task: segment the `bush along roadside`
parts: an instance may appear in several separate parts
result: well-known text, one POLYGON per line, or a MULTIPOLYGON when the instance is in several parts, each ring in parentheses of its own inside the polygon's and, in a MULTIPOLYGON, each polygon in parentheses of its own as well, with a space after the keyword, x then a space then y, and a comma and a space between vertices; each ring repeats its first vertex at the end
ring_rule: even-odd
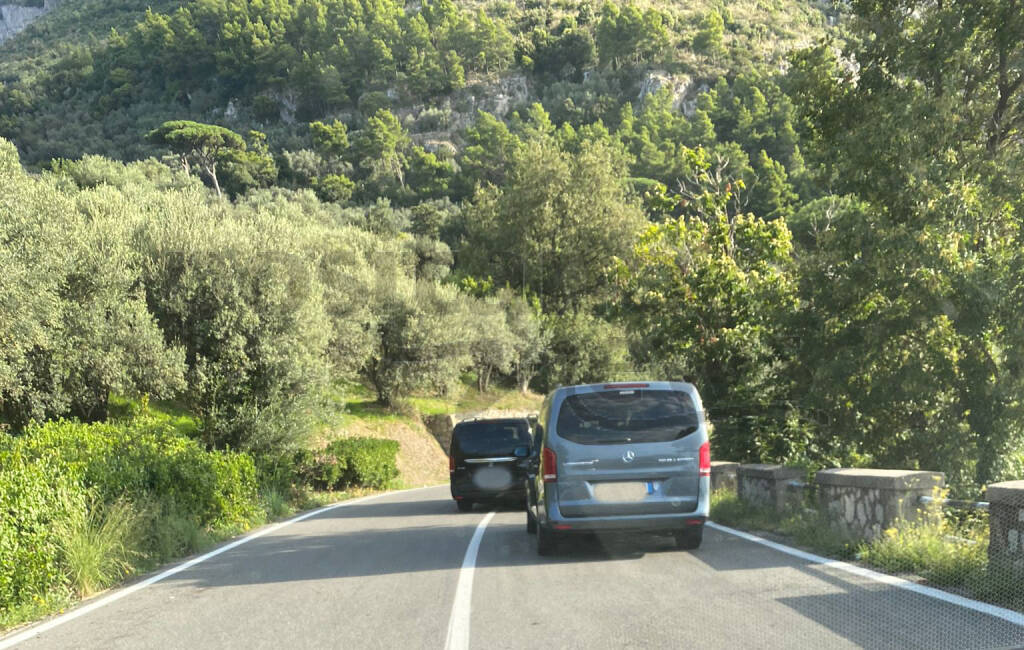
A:
POLYGON ((318 505, 309 490, 356 487, 383 488, 392 486, 397 478, 397 441, 359 438, 335 440, 324 451, 291 453, 284 462, 230 450, 208 450, 199 442, 160 418, 141 416, 127 421, 86 424, 64 420, 29 426, 21 436, 0 436, 0 532, 0 629, 44 615, 110 586, 126 576, 197 551, 213 543, 303 507, 318 505))
POLYGON ((391 487, 398 476, 397 461, 399 443, 393 440, 369 438, 344 438, 333 441, 320 451, 302 450, 295 455, 296 473, 302 480, 319 489, 339 489, 352 486, 360 486, 380 489, 391 487))

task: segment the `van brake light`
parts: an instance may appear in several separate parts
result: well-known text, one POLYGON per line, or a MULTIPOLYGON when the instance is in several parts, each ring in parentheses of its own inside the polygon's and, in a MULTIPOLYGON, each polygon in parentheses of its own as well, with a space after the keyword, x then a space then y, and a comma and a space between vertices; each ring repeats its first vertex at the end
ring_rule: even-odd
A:
POLYGON ((699 447, 699 476, 710 476, 711 471, 710 448, 710 442, 706 441, 699 447))
POLYGON ((543 447, 541 467, 543 482, 548 483, 557 481, 557 457, 554 451, 547 447, 543 447))

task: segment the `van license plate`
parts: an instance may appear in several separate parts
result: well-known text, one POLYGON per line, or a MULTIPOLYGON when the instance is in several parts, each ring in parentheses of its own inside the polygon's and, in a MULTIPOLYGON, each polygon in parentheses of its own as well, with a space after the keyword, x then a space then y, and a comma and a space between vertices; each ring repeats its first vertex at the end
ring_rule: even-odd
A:
POLYGON ((659 482, 655 481, 647 481, 645 482, 617 482, 595 483, 593 486, 595 499, 604 502, 632 502, 641 501, 649 495, 653 494, 658 490, 659 482))

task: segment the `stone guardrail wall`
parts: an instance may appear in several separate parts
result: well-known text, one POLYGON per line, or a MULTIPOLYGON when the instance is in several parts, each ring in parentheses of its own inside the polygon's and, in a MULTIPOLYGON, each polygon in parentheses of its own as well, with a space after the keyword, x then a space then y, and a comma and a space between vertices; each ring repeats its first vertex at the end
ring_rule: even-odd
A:
POLYGON ((805 472, 803 468, 764 464, 740 464, 737 471, 737 493, 740 499, 749 503, 782 510, 789 506, 798 506, 803 497, 802 493, 791 489, 788 484, 793 481, 804 477, 805 472))
MULTIPOLYGON (((875 469, 830 469, 817 472, 812 485, 802 484, 805 473, 804 468, 762 464, 736 464, 720 462, 722 478, 716 483, 716 464, 712 466, 712 489, 730 488, 726 475, 735 465, 737 494, 744 502, 780 510, 810 506, 808 488, 813 488, 818 509, 829 514, 838 528, 852 538, 873 539, 900 521, 915 521, 921 514, 920 496, 933 496, 937 489, 945 488, 945 476, 939 472, 875 469)), ((1024 550, 1024 519, 1016 536, 1009 533, 1007 539, 1017 539, 1024 550)))
POLYGON ((1024 570, 1024 480, 990 484, 986 493, 989 504, 990 539, 989 550, 990 561, 1008 563, 1020 570, 1024 570))
POLYGON ((828 469, 817 472, 815 479, 819 507, 822 511, 830 513, 839 528, 851 537, 873 540, 899 521, 915 521, 921 514, 920 496, 932 496, 936 490, 945 488, 945 475, 938 472, 875 469, 828 469))
POLYGON ((712 492, 722 489, 733 491, 737 491, 737 484, 739 463, 723 461, 712 461, 711 466, 711 486, 712 492))

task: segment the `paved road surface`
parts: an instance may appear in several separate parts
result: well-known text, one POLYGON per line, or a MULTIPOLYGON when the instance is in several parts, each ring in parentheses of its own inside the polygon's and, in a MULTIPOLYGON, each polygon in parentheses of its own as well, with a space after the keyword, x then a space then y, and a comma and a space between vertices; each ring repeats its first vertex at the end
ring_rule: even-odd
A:
MULTIPOLYGON (((668 538, 579 540, 572 549, 554 558, 537 557, 521 511, 499 510, 483 532, 472 578, 472 594, 460 625, 468 625, 470 648, 1024 648, 1024 627, 961 607, 803 560, 721 531, 707 529, 703 546, 696 552, 674 551, 668 538)), ((486 512, 458 514, 444 487, 391 494, 332 510, 271 532, 21 643, 20 648, 444 648, 460 573, 469 543, 486 512)))

